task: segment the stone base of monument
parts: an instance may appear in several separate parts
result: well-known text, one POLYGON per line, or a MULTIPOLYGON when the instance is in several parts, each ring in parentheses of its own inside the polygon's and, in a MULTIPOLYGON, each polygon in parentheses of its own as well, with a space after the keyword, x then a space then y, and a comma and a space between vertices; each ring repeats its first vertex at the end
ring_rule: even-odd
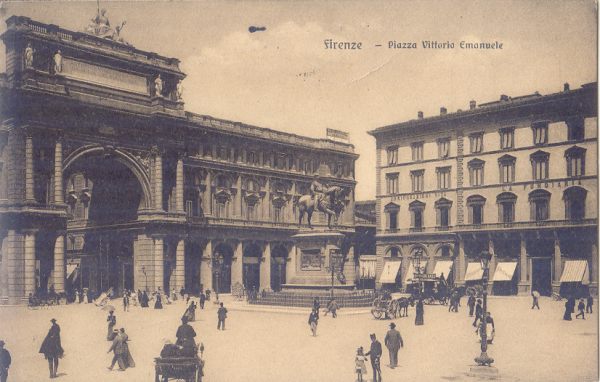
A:
POLYGON ((342 253, 343 243, 347 236, 339 230, 319 229, 303 229, 291 237, 294 242, 294 246, 289 256, 289 263, 286 269, 286 284, 282 287, 286 290, 306 291, 329 290, 332 285, 332 266, 333 268, 333 282, 334 288, 345 289, 352 289, 354 285, 354 264, 353 253, 342 253))
POLYGON ((482 366, 476 365, 478 366, 472 366, 467 374, 467 376, 476 378, 481 379, 493 380, 500 379, 499 371, 496 367, 490 366, 482 366))

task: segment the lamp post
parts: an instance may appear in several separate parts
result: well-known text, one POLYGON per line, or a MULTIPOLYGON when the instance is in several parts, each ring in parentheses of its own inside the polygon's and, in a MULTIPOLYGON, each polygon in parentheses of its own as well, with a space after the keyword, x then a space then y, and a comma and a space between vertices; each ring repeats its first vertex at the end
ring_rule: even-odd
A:
POLYGON ((487 355, 487 331, 486 333, 487 325, 487 291, 489 276, 489 263, 492 255, 487 251, 483 251, 480 256, 480 260, 483 271, 482 284, 483 282, 483 311, 480 325, 481 345, 481 354, 475 358, 475 362, 480 366, 490 366, 495 360, 487 355))
POLYGON ((334 297, 334 281, 335 281, 334 277, 336 272, 342 272, 342 258, 341 253, 337 252, 338 251, 331 250, 329 254, 329 265, 326 269, 331 272, 331 299, 335 298, 334 297))
POLYGON ((146 270, 144 265, 142 265, 141 268, 141 272, 144 274, 145 278, 145 284, 144 288, 146 292, 147 290, 147 275, 146 270))
POLYGON ((222 254, 219 253, 214 259, 213 262, 213 270, 216 280, 215 290, 216 300, 219 301, 219 291, 220 275, 222 271, 223 261, 224 260, 222 254))
POLYGON ((421 260, 423 256, 423 250, 420 248, 416 250, 415 251, 412 258, 413 260, 413 266, 415 271, 413 275, 413 280, 417 282, 418 283, 419 293, 419 300, 421 297, 421 291, 422 293, 421 286, 422 288, 421 281, 421 260))

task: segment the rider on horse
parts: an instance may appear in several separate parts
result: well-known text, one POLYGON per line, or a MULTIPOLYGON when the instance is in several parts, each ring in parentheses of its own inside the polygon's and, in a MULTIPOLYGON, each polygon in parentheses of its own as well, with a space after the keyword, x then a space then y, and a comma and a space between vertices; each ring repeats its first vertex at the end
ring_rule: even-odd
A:
POLYGON ((325 193, 327 189, 327 186, 323 184, 319 181, 319 175, 315 174, 312 182, 310 186, 310 192, 314 202, 315 202, 315 206, 317 210, 321 210, 321 204, 322 198, 325 193))

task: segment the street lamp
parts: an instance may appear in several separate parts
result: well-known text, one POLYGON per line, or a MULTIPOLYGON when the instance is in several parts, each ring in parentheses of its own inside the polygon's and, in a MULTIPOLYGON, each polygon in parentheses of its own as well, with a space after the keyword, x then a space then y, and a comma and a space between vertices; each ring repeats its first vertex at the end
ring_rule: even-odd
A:
POLYGON ((145 278, 145 291, 147 291, 147 275, 146 270, 144 265, 142 265, 141 268, 141 272, 144 274, 145 278))
POLYGON ((415 271, 413 275, 413 281, 417 281, 419 288, 419 299, 421 295, 421 277, 420 279, 421 271, 421 260, 423 256, 423 250, 420 248, 415 250, 412 258, 413 262, 413 266, 415 271))
POLYGON ((334 297, 334 277, 336 272, 341 273, 343 265, 343 261, 341 253, 331 250, 329 256, 329 266, 325 268, 331 273, 331 299, 335 298, 334 297))
POLYGON ((219 301, 219 289, 220 275, 222 271, 222 268, 224 260, 223 255, 219 253, 214 259, 213 268, 213 270, 216 280, 215 290, 216 300, 219 301))
POLYGON ((487 355, 487 331, 486 333, 487 325, 487 291, 489 276, 489 263, 492 256, 488 251, 483 251, 480 256, 480 260, 483 271, 482 284, 483 282, 483 311, 480 325, 481 345, 481 354, 474 361, 480 366, 490 366, 495 360, 487 355))

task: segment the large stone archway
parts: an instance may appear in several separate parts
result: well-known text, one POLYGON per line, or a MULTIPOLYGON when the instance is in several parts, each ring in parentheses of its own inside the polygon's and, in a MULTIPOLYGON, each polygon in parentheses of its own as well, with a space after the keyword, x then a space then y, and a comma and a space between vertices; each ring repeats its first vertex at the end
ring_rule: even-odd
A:
POLYGON ((70 236, 74 237, 76 245, 67 246, 67 262, 76 262, 80 269, 73 275, 67 275, 67 291, 86 288, 100 294, 110 288, 117 294, 134 288, 134 236, 128 232, 128 228, 138 220, 139 211, 148 208, 151 204, 151 196, 148 186, 148 177, 133 159, 125 152, 96 146, 91 146, 72 153, 64 162, 63 178, 65 182, 65 201, 68 206, 68 221, 67 228, 70 236))

